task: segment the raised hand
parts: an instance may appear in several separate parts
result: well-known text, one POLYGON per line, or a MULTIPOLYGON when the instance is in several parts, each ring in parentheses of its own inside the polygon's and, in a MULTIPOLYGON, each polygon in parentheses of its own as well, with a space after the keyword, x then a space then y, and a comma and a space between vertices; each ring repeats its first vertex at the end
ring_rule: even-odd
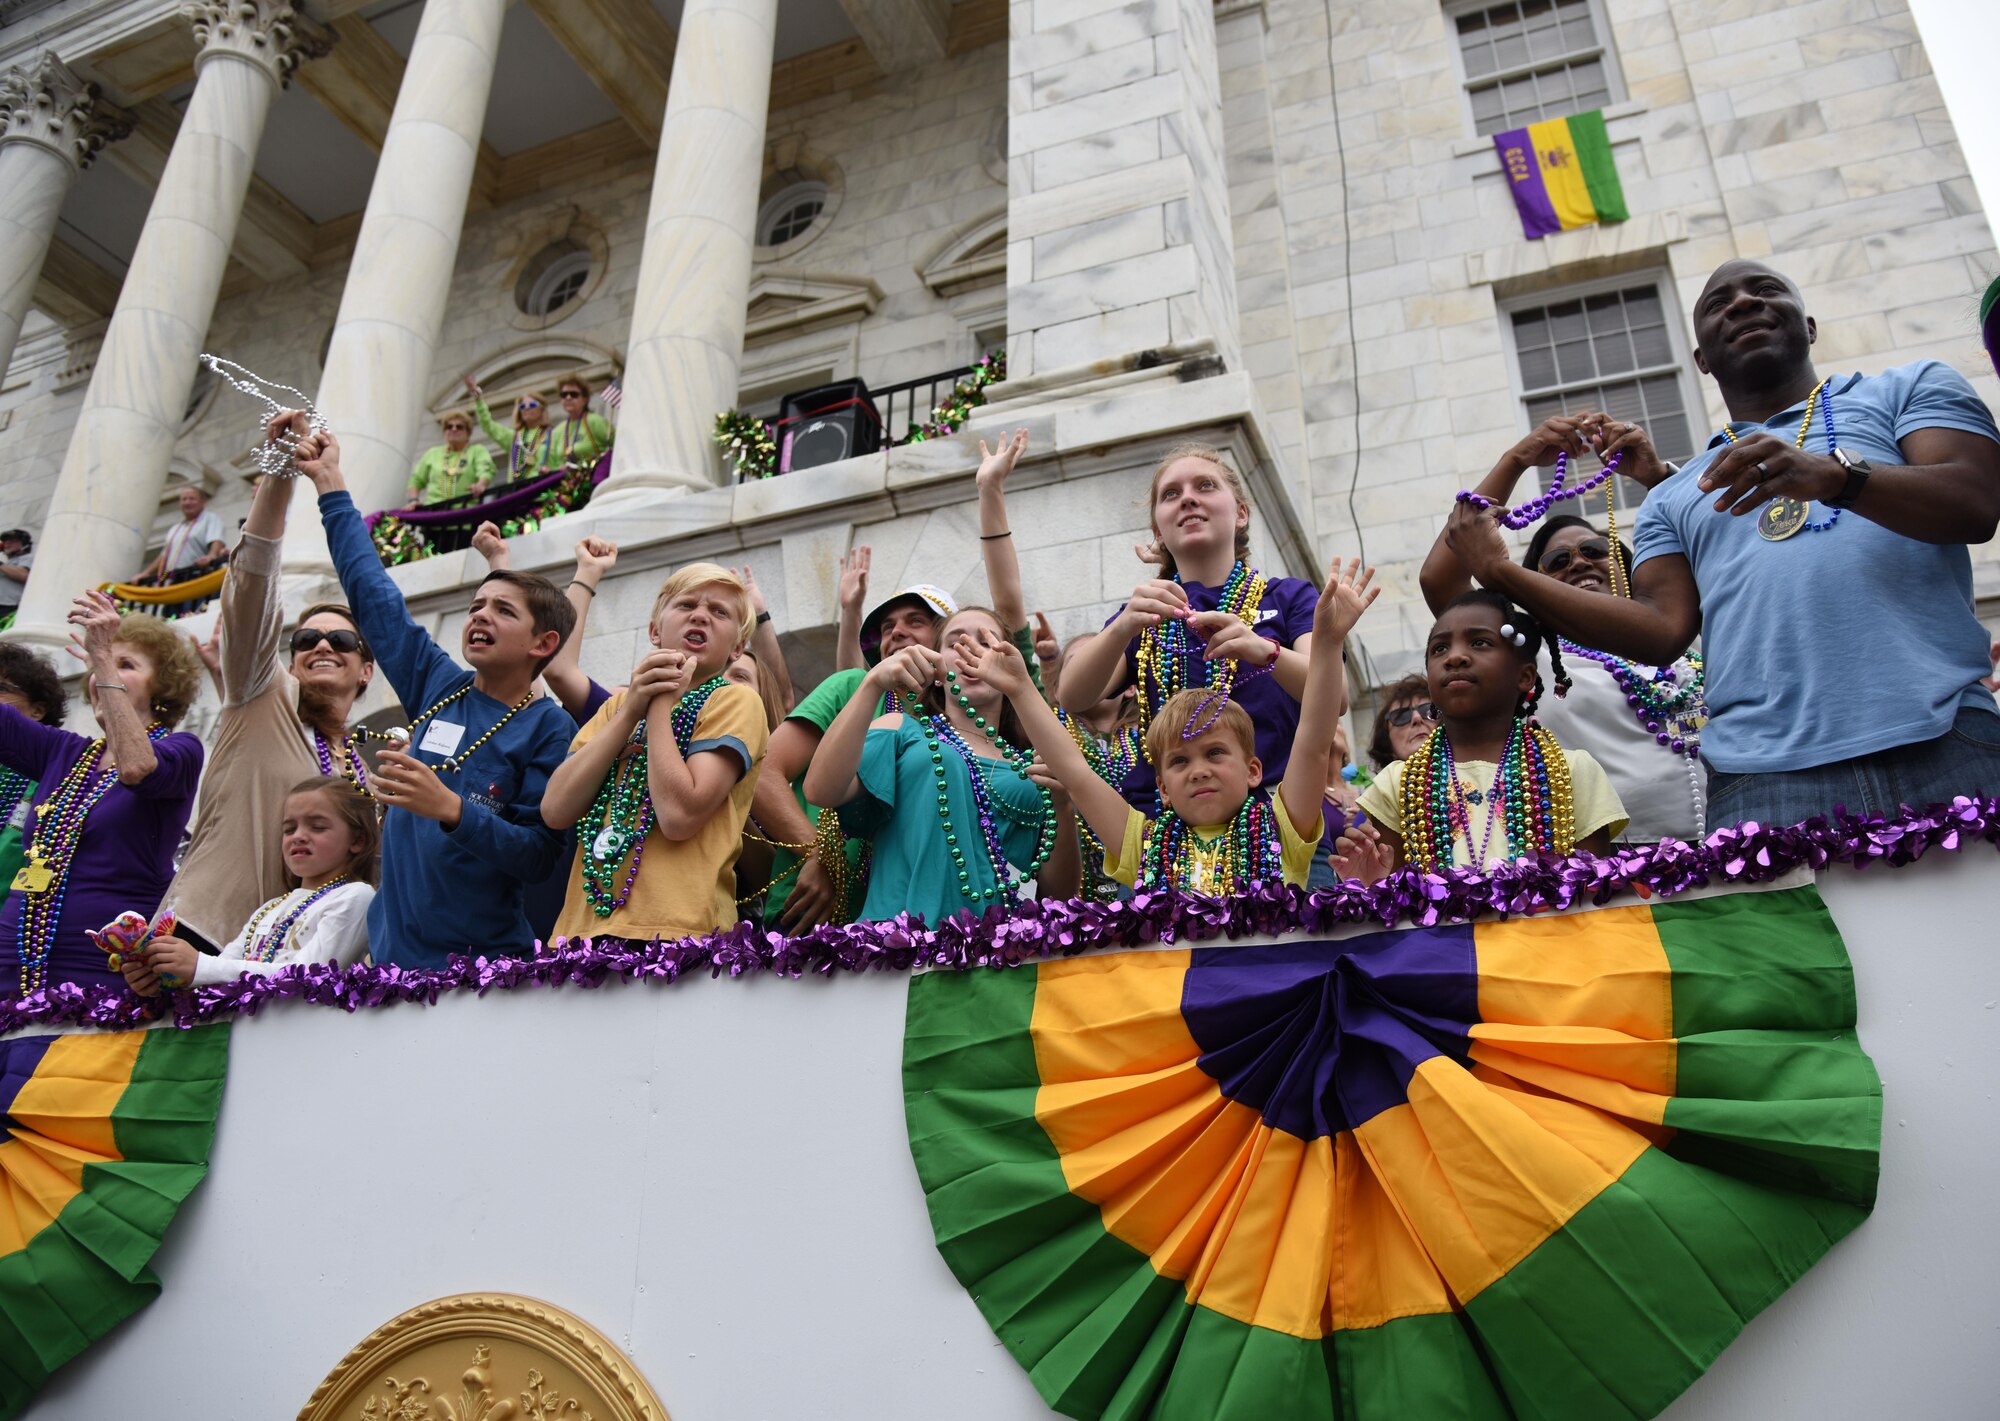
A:
POLYGON ((1474 579, 1487 584, 1495 567, 1510 560, 1506 542, 1500 531, 1498 520, 1501 512, 1498 508, 1481 508, 1465 503, 1455 503, 1446 521, 1443 533, 1446 544, 1474 579))
POLYGON ((1032 682, 1025 664, 1018 650, 1011 642, 987 636, 975 642, 961 642, 956 653, 969 673, 1011 698, 1032 693, 1032 682))
POLYGON ((1037 610, 1034 614, 1035 626, 1033 646, 1038 660, 1047 665, 1060 659, 1062 647, 1045 614, 1037 610))
POLYGON ((482 393, 481 388, 475 381, 472 375, 468 372, 461 377, 464 387, 468 393, 476 398, 480 397, 482 393))
POLYGON ((94 671, 109 675, 112 662, 112 651, 121 617, 110 595, 100 590, 88 590, 75 599, 66 620, 75 628, 71 633, 71 654, 91 665, 94 671))
POLYGON ((488 520, 480 523, 472 536, 471 547, 481 555, 492 569, 503 569, 507 567, 509 553, 507 541, 494 522, 488 520))
MULTIPOLYGON (((293 428, 299 431, 293 449, 293 460, 298 469, 308 477, 322 493, 345 487, 340 468, 340 450, 337 438, 330 431, 316 434, 304 432, 296 423, 293 428)), ((302 422, 304 417, 300 413, 296 418, 302 422)))
POLYGON ((843 612, 851 613, 854 621, 858 622, 866 598, 872 551, 868 545, 858 545, 849 551, 842 560, 838 592, 838 604, 843 612))
POLYGON ((1592 443, 1599 459, 1607 463, 1615 455, 1623 455, 1618 472, 1620 477, 1628 478, 1650 490, 1670 477, 1670 469, 1657 453, 1645 429, 1636 423, 1616 420, 1606 414, 1594 413, 1580 416, 1579 420, 1587 423, 1592 443))
POLYGON ((1362 568, 1360 557, 1348 559, 1344 568, 1339 558, 1335 559, 1315 609, 1314 620, 1314 638, 1344 639, 1363 614, 1379 595, 1381 588, 1371 585, 1375 574, 1374 567, 1362 568))
POLYGON ((619 551, 616 542, 594 536, 588 536, 579 540, 574 549, 577 579, 593 586, 615 566, 619 551), (589 579, 583 576, 590 573, 589 579))
POLYGON ((1068 804, 1068 790, 1045 762, 1037 758, 1030 763, 1025 773, 1031 782, 1048 791, 1054 804, 1060 806, 1068 804))
POLYGON ((745 565, 735 570, 744 585, 752 607, 753 614, 762 615, 768 612, 767 602, 749 565, 745 565))
POLYGON ((976 488, 1002 487, 1027 447, 1028 433, 1025 428, 1018 428, 1011 437, 998 438, 990 451, 984 437, 980 442, 981 462, 976 475, 976 488))
POLYGON ((1559 454, 1566 454, 1572 458, 1582 457, 1589 449, 1586 422, 1603 416, 1584 415, 1574 416, 1557 415, 1550 417, 1514 446, 1509 454, 1521 469, 1554 465, 1559 454))

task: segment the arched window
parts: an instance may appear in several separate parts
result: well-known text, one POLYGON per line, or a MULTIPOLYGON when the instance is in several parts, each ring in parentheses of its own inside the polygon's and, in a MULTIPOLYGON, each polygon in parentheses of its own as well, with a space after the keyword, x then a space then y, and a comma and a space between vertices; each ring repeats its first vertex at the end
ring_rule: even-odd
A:
POLYGON ((758 217, 756 235, 757 246, 778 247, 794 240, 809 230, 826 206, 828 189, 825 183, 813 179, 794 183, 782 189, 764 203, 758 217))

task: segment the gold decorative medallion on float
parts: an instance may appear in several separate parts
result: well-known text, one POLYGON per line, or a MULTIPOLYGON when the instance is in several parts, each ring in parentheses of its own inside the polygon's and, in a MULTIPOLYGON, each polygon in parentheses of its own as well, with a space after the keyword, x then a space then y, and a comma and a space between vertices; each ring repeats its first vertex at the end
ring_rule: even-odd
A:
POLYGON ((643 1377, 608 1338, 564 1309, 532 1298, 498 1293, 454 1295, 425 1303, 392 1319, 351 1349, 320 1384, 299 1415, 299 1421, 529 1421, 533 1418, 559 1418, 563 1421, 668 1421, 668 1414, 643 1377))

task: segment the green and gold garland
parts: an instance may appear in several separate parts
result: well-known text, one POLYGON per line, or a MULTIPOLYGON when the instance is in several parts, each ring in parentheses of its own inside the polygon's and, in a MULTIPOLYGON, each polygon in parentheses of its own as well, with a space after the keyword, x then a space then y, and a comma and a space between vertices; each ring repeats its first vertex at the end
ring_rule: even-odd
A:
MULTIPOLYGON (((739 479, 767 479, 777 474, 778 442, 774 425, 738 409, 717 414, 713 439, 739 479)), ((950 394, 931 411, 927 419, 896 442, 898 446, 947 437, 961 429, 975 409, 986 403, 986 388, 1006 379, 1006 352, 997 351, 982 359, 955 384, 950 394)))

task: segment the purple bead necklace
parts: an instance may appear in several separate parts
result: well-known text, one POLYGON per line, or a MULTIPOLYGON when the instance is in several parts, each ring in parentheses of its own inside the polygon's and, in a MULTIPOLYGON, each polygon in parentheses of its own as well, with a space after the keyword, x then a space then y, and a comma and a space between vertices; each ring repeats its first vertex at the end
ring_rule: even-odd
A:
MULTIPOLYGON (((1598 472, 1574 487, 1567 487, 1568 456, 1566 451, 1558 451, 1553 478, 1544 492, 1513 508, 1503 511, 1500 520, 1504 526, 1516 530, 1523 529, 1540 520, 1560 500, 1583 497, 1610 479, 1622 461, 1623 454, 1622 450, 1614 453, 1598 472)), ((1467 489, 1457 494, 1457 502, 1479 508, 1498 507, 1497 501, 1467 489)))

